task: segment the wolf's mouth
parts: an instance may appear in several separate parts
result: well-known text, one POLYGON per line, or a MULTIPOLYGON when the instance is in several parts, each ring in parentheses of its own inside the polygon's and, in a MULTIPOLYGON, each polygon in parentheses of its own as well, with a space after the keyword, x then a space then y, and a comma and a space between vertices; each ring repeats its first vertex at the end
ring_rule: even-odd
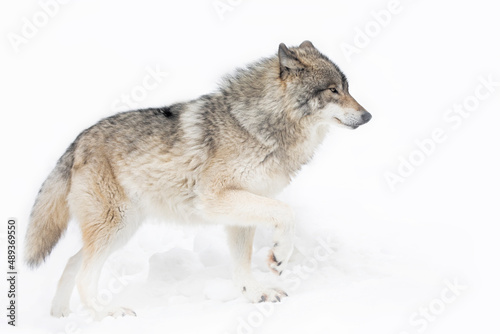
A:
POLYGON ((335 117, 334 116, 334 120, 335 120, 340 124, 351 129, 355 129, 359 127, 359 125, 345 124, 347 123, 342 122, 339 118, 335 117))

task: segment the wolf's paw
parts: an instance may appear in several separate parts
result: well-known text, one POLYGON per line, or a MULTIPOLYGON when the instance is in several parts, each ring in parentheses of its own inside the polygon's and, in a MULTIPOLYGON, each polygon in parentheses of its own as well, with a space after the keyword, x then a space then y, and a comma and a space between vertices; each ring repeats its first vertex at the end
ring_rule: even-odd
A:
POLYGON ((279 276, 283 271, 288 263, 288 261, 293 251, 293 245, 291 242, 287 242, 281 241, 283 242, 277 242, 270 251, 268 257, 268 265, 272 272, 279 276))
POLYGON ((121 307, 117 307, 117 308, 112 309, 107 312, 107 315, 115 318, 129 316, 137 316, 137 314, 132 310, 128 308, 121 307))
POLYGON ((51 310, 51 315, 58 318, 65 317, 69 316, 70 312, 70 310, 69 306, 65 305, 61 305, 53 304, 51 310))
POLYGON ((244 294, 250 301, 254 303, 267 302, 280 302, 283 298, 289 296, 286 292, 280 289, 276 288, 268 288, 256 286, 257 287, 248 287, 244 286, 242 289, 244 294))

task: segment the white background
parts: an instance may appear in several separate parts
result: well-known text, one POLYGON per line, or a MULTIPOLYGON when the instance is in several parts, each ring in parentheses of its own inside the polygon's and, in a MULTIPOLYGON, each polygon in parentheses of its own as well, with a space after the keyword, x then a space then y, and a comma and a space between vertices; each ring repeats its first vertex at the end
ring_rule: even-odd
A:
MULTIPOLYGON (((46 263, 35 272, 20 266, 18 333, 138 333, 275 333, 460 333, 497 332, 500 294, 498 206, 500 181, 498 160, 500 85, 456 127, 444 118, 449 109, 472 99, 482 77, 500 81, 499 9, 493 1, 401 0, 398 11, 380 31, 371 30, 369 42, 350 58, 340 49, 343 42, 354 46, 359 30, 376 29, 373 13, 388 8, 389 1, 218 1, 233 7, 219 14, 211 1, 106 1, 88 0, 59 5, 56 13, 16 50, 9 40, 43 10, 38 2, 2 2, 0 10, 1 40, 0 44, 1 176, 0 200, 2 227, 9 217, 17 217, 20 249, 31 207, 39 188, 61 154, 81 130, 116 112, 113 107, 122 94, 130 94, 148 74, 146 68, 158 68, 169 74, 139 102, 138 107, 163 106, 214 91, 221 76, 256 59, 274 54, 280 42, 296 46, 307 38, 341 67, 349 79, 352 94, 373 116, 371 122, 354 131, 333 129, 314 159, 279 197, 294 207, 298 218, 297 248, 290 264, 289 280, 273 278, 266 268, 264 258, 270 244, 269 231, 258 231, 254 249, 254 270, 260 279, 288 288, 289 299, 261 310, 246 301, 231 284, 229 257, 221 227, 198 229, 167 225, 152 225, 142 228, 126 248, 112 256, 103 272, 103 288, 115 276, 126 278, 127 284, 111 301, 135 309, 138 318, 107 319, 93 324, 76 314, 62 320, 49 317, 50 301, 67 258, 79 248, 80 238, 74 221, 46 263), (393 192, 384 175, 397 172, 401 159, 419 155, 416 141, 428 138, 437 127, 447 136, 393 192), (447 280, 463 286, 452 303, 445 302, 441 296, 447 280), (334 251, 324 262, 313 258, 320 236, 334 251), (307 275, 297 276, 308 264, 312 268, 307 275), (426 321, 421 312, 431 312, 426 321)), ((1 229, 1 259, 6 259, 5 228, 1 229)), ((7 286, 2 278, 0 299, 5 305, 7 286)), ((80 306, 76 292, 71 304, 74 311, 80 306)), ((2 333, 7 328, 2 314, 2 333)))

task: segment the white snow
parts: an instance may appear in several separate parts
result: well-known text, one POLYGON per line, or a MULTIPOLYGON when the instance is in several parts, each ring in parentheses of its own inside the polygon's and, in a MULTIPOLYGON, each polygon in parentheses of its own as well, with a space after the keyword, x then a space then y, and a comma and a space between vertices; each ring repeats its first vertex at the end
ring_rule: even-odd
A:
MULTIPOLYGON (((144 2, 88 0, 60 5, 58 12, 14 53, 7 34, 22 32, 23 17, 30 19, 42 9, 38 3, 21 2, 0 4, 0 18, 3 40, 0 66, 1 154, 0 218, 16 217, 18 221, 18 243, 20 260, 29 213, 39 187, 64 150, 80 131, 114 112, 114 102, 142 85, 150 67, 169 73, 142 97, 131 102, 140 107, 164 105, 212 92, 221 76, 235 68, 277 51, 280 41, 294 46, 307 38, 339 65, 349 78, 351 93, 373 116, 371 122, 354 131, 333 128, 315 158, 278 198, 293 206, 297 217, 296 247, 288 268, 280 278, 270 274, 266 264, 272 231, 258 229, 254 245, 253 270, 257 278, 290 294, 280 304, 249 304, 231 282, 232 267, 222 226, 197 227, 168 224, 145 224, 123 249, 113 254, 105 265, 100 283, 100 302, 132 308, 138 317, 108 318, 94 323, 82 308, 77 291, 73 292, 71 316, 59 320, 50 316, 50 303, 67 259, 81 247, 80 234, 74 221, 43 267, 33 272, 20 263, 18 289, 18 328, 7 327, 5 315, 1 315, 0 333, 350 333, 498 333, 500 271, 498 264, 500 162, 498 158, 500 85, 455 127, 443 118, 449 109, 473 96, 483 77, 500 81, 497 5, 489 1, 460 2, 445 0, 437 2, 400 0, 401 11, 349 61, 339 47, 343 42, 353 44, 357 31, 375 19, 372 13, 387 8, 389 1, 326 2, 322 1, 148 1, 144 2), (397 170, 400 157, 407 159, 436 128, 444 129, 447 138, 392 192, 383 175, 397 170), (213 4, 231 4, 221 20, 213 4)), ((6 259, 5 227, 0 232, 0 262, 6 259)), ((7 280, 0 280, 1 304, 6 305, 7 280)))

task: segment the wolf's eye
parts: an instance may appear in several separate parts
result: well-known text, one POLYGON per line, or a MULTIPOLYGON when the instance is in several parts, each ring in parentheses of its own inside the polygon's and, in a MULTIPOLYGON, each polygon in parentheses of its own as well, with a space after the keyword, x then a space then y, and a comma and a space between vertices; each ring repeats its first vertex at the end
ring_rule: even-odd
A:
POLYGON ((329 88, 329 90, 333 93, 338 94, 338 93, 337 89, 333 87, 334 88, 329 88))

